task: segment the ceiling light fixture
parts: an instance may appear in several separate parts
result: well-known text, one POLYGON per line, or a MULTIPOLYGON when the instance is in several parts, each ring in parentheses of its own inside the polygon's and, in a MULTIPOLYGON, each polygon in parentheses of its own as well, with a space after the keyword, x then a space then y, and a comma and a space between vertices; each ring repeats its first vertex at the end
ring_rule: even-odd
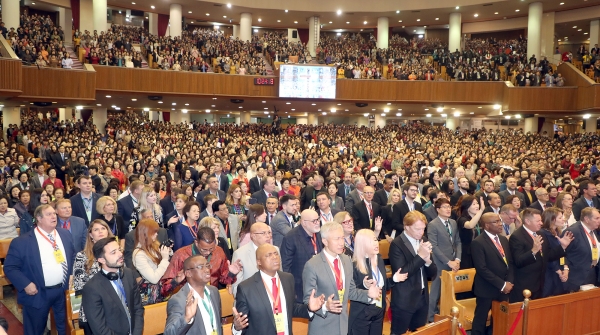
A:
POLYGON ((402 23, 402 20, 397 21, 400 23, 402 23))
POLYGON ((415 20, 418 22, 420 22, 420 19, 415 20))
POLYGON ((299 23, 297 22, 299 21, 294 21, 295 24, 299 23))
POLYGON ((260 18, 258 18, 258 22, 261 22, 263 20, 260 18))
POLYGON ((398 10, 397 9, 396 14, 399 14, 400 12, 400 10, 398 10))
POLYGON ((478 16, 477 12, 475 15, 474 13, 474 17, 478 17, 478 16))
POLYGON ((189 14, 192 14, 192 11, 188 11, 189 14))
POLYGON ((136 98, 132 98, 131 101, 137 101, 137 99, 136 98))
POLYGON ((493 13, 496 15, 497 15, 500 13, 498 12, 493 13))
POLYGON ((430 118, 432 115, 430 114, 426 114, 426 117, 430 118))
POLYGON ((402 116, 402 113, 396 113, 396 116, 402 116))
POLYGON ((282 22, 280 21, 282 20, 277 20, 278 23, 282 22))
POLYGON ((362 22, 366 25, 367 23, 367 21, 362 22))
POLYGON ((436 21, 440 19, 439 18, 435 18, 436 21))
POLYGON ((155 9, 155 6, 151 5, 151 7, 150 5, 151 9, 155 9))
POLYGON ((111 98, 111 95, 106 95, 106 98, 111 98))
POLYGON ((521 10, 517 9, 516 8, 515 12, 519 12, 521 10))
POLYGON ((210 13, 206 13, 206 16, 210 16, 210 13))
POLYGON ((336 15, 341 15, 342 14, 342 10, 340 9, 338 9, 336 13, 338 14, 336 15))
POLYGON ((458 10, 458 9, 461 7, 457 6, 454 8, 458 10))
POLYGON ((288 11, 289 10, 285 9, 285 13, 288 13, 288 11))
POLYGON ((231 3, 228 3, 227 6, 229 8, 233 7, 232 6, 231 3))

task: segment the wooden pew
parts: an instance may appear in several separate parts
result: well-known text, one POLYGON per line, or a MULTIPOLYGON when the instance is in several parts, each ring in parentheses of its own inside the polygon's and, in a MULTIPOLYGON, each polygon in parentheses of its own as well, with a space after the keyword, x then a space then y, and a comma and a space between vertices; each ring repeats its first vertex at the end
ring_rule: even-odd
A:
MULTIPOLYGON (((595 334, 600 333, 600 318, 595 317, 600 311, 600 289, 595 288, 588 291, 583 291, 552 297, 534 300, 530 300, 520 321, 517 326, 513 335, 522 335, 524 327, 528 334, 567 334, 572 335, 595 334)), ((493 302, 492 308, 493 326, 493 334, 506 334, 516 318, 523 304, 521 303, 493 302)))
POLYGON ((161 303, 144 306, 144 322, 143 335, 156 335, 164 333, 164 330, 166 326, 167 312, 167 306, 168 302, 163 302, 161 303))
POLYGON ((221 317, 224 318, 229 318, 233 316, 233 312, 232 309, 234 306, 234 299, 233 295, 229 293, 230 292, 226 289, 221 289, 219 291, 221 302, 221 317))
POLYGON ((464 269, 457 272, 447 271, 442 271, 441 281, 440 310, 440 315, 444 316, 451 315, 451 309, 456 306, 459 310, 459 320, 466 330, 471 330, 475 307, 475 298, 456 300, 456 293, 471 292, 476 271, 473 269, 464 269))
POLYGON ((75 295, 75 292, 73 290, 65 291, 66 302, 67 334, 74 335, 83 335, 84 333, 83 329, 80 329, 78 324, 79 314, 79 309, 73 309, 72 303, 72 299, 75 295))
MULTIPOLYGON (((10 281, 7 279, 4 273, 2 264, 0 264, 0 300, 4 298, 3 295, 3 287, 6 286, 11 285, 10 281)), ((5 259, 8 252, 9 246, 12 240, 13 239, 2 239, 4 240, 0 240, 0 258, 5 259)))

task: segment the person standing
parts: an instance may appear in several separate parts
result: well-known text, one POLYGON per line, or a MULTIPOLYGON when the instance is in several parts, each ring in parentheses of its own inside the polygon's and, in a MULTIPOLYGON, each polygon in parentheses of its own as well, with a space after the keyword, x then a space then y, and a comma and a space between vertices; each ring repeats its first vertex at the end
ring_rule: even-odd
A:
POLYGON ((132 270, 124 267, 124 257, 114 236, 101 239, 94 244, 93 249, 94 256, 101 267, 99 273, 91 278, 82 289, 82 305, 86 313, 87 320, 92 333, 99 334, 107 333, 141 335, 143 330, 144 320, 144 310, 141 303, 141 299, 132 270))
POLYGON ((325 301, 324 294, 315 298, 315 290, 312 291, 308 304, 295 302, 294 279, 291 274, 280 271, 281 260, 277 247, 266 243, 258 247, 254 255, 259 270, 239 285, 237 293, 235 306, 233 310, 234 316, 233 335, 241 335, 244 328, 244 335, 251 335, 292 334, 292 317, 310 319, 309 312, 315 313, 321 309, 325 301))
POLYGON ((187 283, 175 294, 169 300, 167 307, 167 320, 164 335, 192 334, 222 335, 221 314, 221 304, 219 292, 217 288, 210 285, 211 279, 211 265, 202 255, 194 255, 187 258, 183 264, 183 269, 187 283))
POLYGON ((349 320, 348 315, 348 301, 357 301, 368 305, 377 299, 381 299, 381 288, 377 285, 370 285, 369 290, 361 290, 356 287, 353 276, 353 267, 350 258, 344 254, 344 234, 342 226, 335 222, 329 222, 321 227, 321 233, 324 246, 323 250, 307 262, 302 273, 302 277, 304 297, 303 301, 306 305, 315 294, 319 296, 324 295, 327 299, 321 310, 317 313, 320 317, 312 319, 309 324, 308 335, 326 334, 333 335, 348 335, 349 320))
POLYGON ((437 269, 437 273, 431 285, 431 290, 429 304, 428 322, 433 322, 434 315, 439 313, 439 308, 438 304, 441 292, 441 273, 443 270, 457 272, 460 268, 460 256, 462 252, 462 246, 457 224, 455 220, 450 219, 452 209, 449 200, 445 198, 441 198, 436 201, 435 206, 439 216, 430 222, 427 229, 428 238, 433 248, 433 258, 437 269))
POLYGON ((544 243, 542 236, 538 233, 542 226, 542 221, 541 214, 537 209, 526 208, 522 213, 523 225, 512 233, 509 240, 509 245, 515 266, 515 282, 509 298, 510 302, 520 302, 524 300, 522 293, 524 289, 528 289, 532 292, 531 299, 542 298, 542 284, 547 266, 547 262, 557 260, 565 255, 565 250, 574 238, 572 232, 566 232, 560 240, 560 246, 551 247, 548 243, 544 243))
POLYGON ((416 199, 418 195, 419 190, 418 185, 412 182, 408 182, 403 185, 403 193, 405 194, 405 198, 394 205, 393 206, 393 210, 394 214, 391 227, 389 228, 390 232, 394 230, 396 231, 396 236, 403 231, 403 219, 405 215, 411 211, 416 210, 423 213, 422 206, 416 199))
POLYGON ((59 335, 66 335, 66 302, 64 292, 69 286, 69 276, 72 272, 75 255, 72 237, 69 232, 61 228, 57 228, 57 218, 55 210, 49 205, 44 204, 36 208, 34 215, 37 227, 31 231, 12 240, 4 264, 4 273, 17 290, 17 302, 23 306, 23 327, 25 335, 37 335, 45 333, 48 312, 53 308, 56 326, 59 335))
POLYGON ((71 198, 72 212, 74 216, 81 218, 85 221, 86 227, 89 226, 90 222, 94 220, 99 216, 96 208, 97 202, 99 198, 98 194, 92 192, 92 179, 88 176, 82 175, 77 181, 80 188, 80 193, 71 198))
POLYGON ((69 199, 59 199, 55 205, 58 220, 57 225, 62 228, 70 232, 73 238, 75 253, 77 253, 83 250, 85 246, 87 238, 87 227, 83 219, 72 215, 71 203, 69 199))
POLYGON ((394 239, 390 246, 389 256, 393 274, 402 268, 401 272, 409 275, 406 281, 395 284, 392 288, 390 308, 392 309, 391 334, 396 335, 404 334, 408 330, 414 331, 418 328, 424 326, 427 321, 429 294, 427 277, 434 277, 437 273, 436 264, 431 260, 432 243, 423 240, 427 222, 425 216, 418 211, 414 210, 405 215, 403 221, 404 231, 394 239))
POLYGON ((296 196, 287 194, 280 198, 280 202, 282 207, 282 210, 278 212, 270 223, 270 227, 272 228, 273 237, 272 235, 273 245, 274 245, 280 248, 284 237, 288 232, 294 228, 296 223, 294 218, 298 211, 299 201, 296 196))
POLYGON ((595 208, 591 207, 587 207, 582 210, 580 214, 581 220, 568 228, 565 233, 570 232, 574 238, 573 242, 566 248, 565 267, 569 271, 565 285, 567 292, 574 292, 579 291, 580 285, 591 284, 597 285, 599 251, 600 238, 598 236, 597 230, 600 225, 600 212, 595 208))
POLYGON ((514 267, 507 237, 501 235, 503 228, 503 224, 498 214, 487 213, 481 216, 482 225, 484 229, 484 233, 480 235, 472 241, 471 246, 473 261, 476 272, 473 285, 473 290, 476 297, 476 304, 471 333, 473 335, 482 335, 486 334, 486 324, 489 312, 492 306, 492 301, 508 301, 509 297, 508 294, 512 291, 514 284, 514 267))

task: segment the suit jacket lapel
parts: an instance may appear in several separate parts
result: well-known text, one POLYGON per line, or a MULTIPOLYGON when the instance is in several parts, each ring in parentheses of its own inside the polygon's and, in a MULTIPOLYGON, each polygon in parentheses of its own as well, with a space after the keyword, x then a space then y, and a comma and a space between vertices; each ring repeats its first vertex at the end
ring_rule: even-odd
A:
POLYGON ((408 239, 405 234, 402 234, 401 237, 404 243, 410 252, 413 256, 416 256, 416 253, 411 243, 408 239))
MULTIPOLYGON (((268 317, 272 324, 275 329, 276 327, 274 317, 272 316, 273 312, 273 306, 269 299, 268 293, 266 292, 267 288, 265 286, 260 272, 256 272, 254 275, 255 288, 257 292, 260 302, 263 306, 264 309, 269 316, 268 317)), ((296 298, 290 298, 290 294, 286 293, 283 281, 281 284, 283 289, 286 296, 286 303, 295 299, 296 298)), ((289 307, 287 309, 288 313, 290 312, 289 307)))
MULTIPOLYGON (((491 248, 492 247, 495 251, 496 249, 496 253, 504 263, 504 260, 494 241, 492 241, 492 240, 487 233, 482 233, 485 235, 485 239, 491 248)), ((505 248, 505 246, 503 246, 501 247, 505 248)), ((500 238, 499 240, 501 241, 500 238)), ((500 244, 502 245, 502 243, 500 244)))
MULTIPOLYGON (((336 281, 332 271, 328 260, 325 254, 325 250, 321 251, 320 256, 321 257, 323 262, 323 266, 325 267, 327 275, 334 288, 336 296, 337 296, 337 292, 336 281)), ((341 265, 344 266, 344 272, 345 270, 345 263, 341 265)), ((338 298, 339 300, 339 295, 338 298)))

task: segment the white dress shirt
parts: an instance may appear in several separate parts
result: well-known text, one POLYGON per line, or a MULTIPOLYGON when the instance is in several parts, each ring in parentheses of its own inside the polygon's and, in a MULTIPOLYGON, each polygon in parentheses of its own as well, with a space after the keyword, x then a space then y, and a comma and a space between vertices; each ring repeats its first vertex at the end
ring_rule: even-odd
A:
MULTIPOLYGON (((418 257, 418 251, 420 244, 421 241, 419 241, 413 238, 407 234, 405 234, 405 235, 411 244, 414 250, 418 257)), ((424 289, 425 287, 423 277, 421 274, 421 288, 424 289)), ((419 271, 421 271, 420 268, 419 271)))
MULTIPOLYGON (((54 249, 51 243, 46 239, 49 239, 47 232, 40 228, 34 229, 35 235, 38 245, 45 284, 45 286, 54 286, 63 283, 63 268, 61 263, 57 263, 56 259, 54 256, 54 249), (40 235, 40 231, 46 235, 44 236, 40 235)), ((54 229, 52 233, 61 252, 66 261, 67 258, 63 244, 59 234, 54 229)))
MULTIPOLYGON (((205 290, 204 295, 204 299, 201 298, 199 294, 195 291, 189 283, 188 284, 189 288, 193 293, 198 305, 198 310, 200 311, 203 323, 202 324, 205 330, 205 334, 212 334, 214 323, 215 330, 219 328, 216 327, 221 327, 220 320, 217 320, 217 312, 215 308, 212 304, 208 290, 205 290), (211 318, 208 310, 204 307, 204 303, 200 300, 202 300, 212 309, 213 315, 213 324, 211 324, 211 318)), ((191 319, 190 324, 194 322, 194 318, 191 319)))

